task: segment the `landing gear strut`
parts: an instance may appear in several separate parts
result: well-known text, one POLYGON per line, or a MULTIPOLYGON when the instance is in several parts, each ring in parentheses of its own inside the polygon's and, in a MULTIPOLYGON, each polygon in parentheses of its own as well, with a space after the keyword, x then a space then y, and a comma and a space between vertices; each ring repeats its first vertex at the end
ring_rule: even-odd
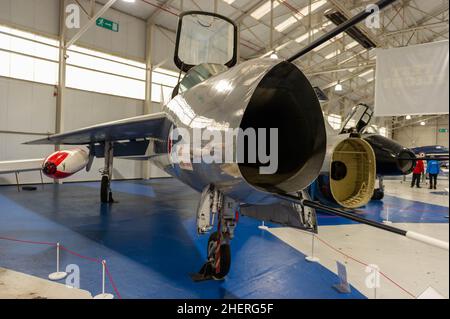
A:
POLYGON ((375 189, 372 198, 372 200, 382 200, 384 197, 384 193, 385 189, 383 181, 383 177, 379 176, 378 178, 379 182, 379 188, 375 189))
POLYGON ((105 145, 104 160, 105 158, 105 168, 101 171, 102 175, 101 184, 101 193, 100 195, 102 203, 113 203, 114 201, 112 196, 111 185, 110 185, 112 177, 113 161, 114 156, 113 147, 113 142, 106 142, 105 145))
POLYGON ((231 267, 231 255, 230 242, 234 235, 234 231, 237 221, 237 214, 238 206, 236 202, 225 196, 213 186, 209 186, 203 191, 197 214, 197 229, 199 234, 204 234, 213 228, 215 216, 217 216, 217 230, 210 235, 207 247, 207 260, 199 272, 191 276, 194 281, 217 280, 221 280, 225 278, 231 267))

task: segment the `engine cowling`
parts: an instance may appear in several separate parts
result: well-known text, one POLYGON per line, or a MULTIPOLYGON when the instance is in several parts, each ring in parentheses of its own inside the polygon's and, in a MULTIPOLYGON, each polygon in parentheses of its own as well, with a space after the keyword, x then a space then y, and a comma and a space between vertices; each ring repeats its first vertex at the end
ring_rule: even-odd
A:
POLYGON ((353 209, 361 207, 365 205, 370 201, 374 191, 376 178, 376 160, 374 151, 369 143, 359 137, 345 137, 341 135, 331 138, 327 150, 327 154, 321 174, 318 179, 317 187, 321 195, 343 207, 353 209))
POLYGON ((89 154, 85 150, 81 149, 75 149, 71 150, 64 150, 55 152, 48 156, 45 160, 42 167, 42 172, 48 177, 54 179, 63 179, 68 177, 78 172, 83 169, 88 165, 89 161, 89 154))

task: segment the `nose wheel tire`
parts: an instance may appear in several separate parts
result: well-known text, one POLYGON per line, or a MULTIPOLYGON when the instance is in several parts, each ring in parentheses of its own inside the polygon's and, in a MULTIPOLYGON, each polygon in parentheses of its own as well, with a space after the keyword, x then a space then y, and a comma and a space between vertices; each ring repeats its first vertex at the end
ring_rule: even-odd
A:
POLYGON ((210 235, 208 242, 208 246, 207 249, 208 259, 212 261, 210 265, 211 276, 217 280, 221 280, 225 278, 229 272, 231 264, 231 252, 230 245, 225 243, 221 244, 220 249, 220 268, 218 272, 214 266, 216 262, 215 253, 216 255, 216 249, 218 241, 218 232, 215 232, 210 235))

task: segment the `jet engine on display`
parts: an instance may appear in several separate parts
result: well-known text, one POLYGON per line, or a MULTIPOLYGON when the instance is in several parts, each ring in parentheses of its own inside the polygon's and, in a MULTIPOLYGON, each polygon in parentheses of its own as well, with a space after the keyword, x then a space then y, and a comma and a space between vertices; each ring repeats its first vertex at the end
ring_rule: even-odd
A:
POLYGON ((364 206, 372 199, 382 199, 384 195, 383 176, 400 176, 410 174, 415 166, 416 157, 413 152, 390 139, 376 133, 365 133, 373 116, 373 109, 365 104, 359 104, 353 108, 345 119, 341 130, 337 133, 327 124, 327 154, 322 171, 317 180, 311 187, 315 195, 323 201, 330 201, 344 208, 358 208, 364 206), (375 186, 378 177, 379 189, 375 186))
POLYGON ((337 143, 332 152, 330 161, 329 180, 331 193, 336 203, 345 208, 358 208, 367 204, 370 200, 374 191, 376 176, 376 159, 373 150, 369 144, 359 137, 356 136, 347 138, 337 143))
POLYGON ((42 167, 42 171, 47 177, 55 179, 63 179, 68 177, 78 172, 87 167, 90 162, 90 158, 88 152, 80 148, 76 148, 78 149, 64 150, 55 152, 48 156, 44 161, 42 167))

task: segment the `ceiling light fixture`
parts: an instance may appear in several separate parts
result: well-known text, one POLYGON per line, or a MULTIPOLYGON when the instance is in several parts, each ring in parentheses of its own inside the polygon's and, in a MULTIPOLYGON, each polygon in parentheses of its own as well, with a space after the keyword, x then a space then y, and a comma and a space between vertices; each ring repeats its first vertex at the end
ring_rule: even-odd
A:
POLYGON ((279 59, 279 58, 276 52, 275 52, 270 55, 270 59, 279 59))
POLYGON ((340 85, 340 82, 338 82, 335 87, 335 91, 337 92, 341 92, 343 91, 343 87, 341 83, 340 85))

